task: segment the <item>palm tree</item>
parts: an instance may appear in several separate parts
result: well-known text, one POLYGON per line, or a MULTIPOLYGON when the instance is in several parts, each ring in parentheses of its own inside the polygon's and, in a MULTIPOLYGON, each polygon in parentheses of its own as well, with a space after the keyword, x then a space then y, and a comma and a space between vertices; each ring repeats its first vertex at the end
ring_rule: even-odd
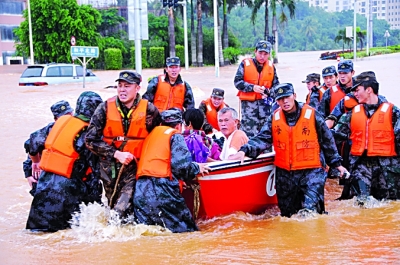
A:
POLYGON ((193 3, 195 1, 191 0, 190 2, 191 6, 191 52, 192 62, 192 66, 197 66, 197 55, 196 35, 194 23, 195 19, 194 14, 195 11, 193 3))
POLYGON ((168 11, 168 26, 169 44, 169 56, 171 57, 175 57, 176 52, 175 51, 175 34, 174 17, 173 8, 169 8, 168 11))
POLYGON ((301 30, 304 34, 306 37, 305 50, 307 50, 307 44, 311 37, 316 34, 317 29, 316 25, 316 21, 312 18, 310 17, 306 17, 303 21, 301 30))
POLYGON ((257 14, 263 4, 265 3, 265 15, 264 13, 265 21, 264 38, 266 41, 269 35, 269 25, 268 4, 269 4, 268 0, 254 0, 252 8, 251 19, 251 20, 254 26, 256 20, 257 14))
POLYGON ((343 52, 344 50, 344 46, 345 44, 349 44, 351 42, 351 38, 346 37, 346 30, 344 29, 338 31, 338 35, 334 38, 335 43, 340 43, 338 42, 343 41, 343 52))
POLYGON ((360 47, 362 51, 364 43, 365 42, 365 38, 367 34, 366 30, 361 30, 360 27, 356 27, 356 30, 357 42, 360 42, 360 47))
MULTIPOLYGON (((295 8, 296 8, 294 0, 282 0, 279 2, 281 7, 281 12, 279 18, 279 23, 280 25, 284 25, 284 23, 287 23, 288 19, 285 12, 284 13, 284 9, 286 6, 289 10, 289 15, 292 20, 295 16, 295 8)), ((276 55, 275 53, 274 63, 278 63, 277 52, 278 40, 277 27, 276 10, 276 6, 277 0, 272 0, 271 2, 271 6, 273 17, 272 24, 273 22, 272 29, 273 35, 275 38, 275 47, 276 55)))

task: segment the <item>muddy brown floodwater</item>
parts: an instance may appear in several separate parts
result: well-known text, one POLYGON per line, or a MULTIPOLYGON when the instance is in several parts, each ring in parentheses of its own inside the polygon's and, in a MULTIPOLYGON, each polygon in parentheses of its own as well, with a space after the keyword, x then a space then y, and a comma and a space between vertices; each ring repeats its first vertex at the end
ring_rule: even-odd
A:
MULTIPOLYGON (((1 114, 0 127, 3 131, 0 135, 2 158, 0 169, 1 186, 0 191, 0 264, 7 264, 400 264, 400 201, 370 201, 366 209, 357 208, 352 201, 334 201, 341 193, 336 180, 328 180, 325 189, 327 215, 320 215, 304 218, 297 216, 290 219, 279 217, 277 208, 258 216, 242 213, 237 213, 199 222, 200 231, 195 233, 173 234, 162 232, 158 228, 145 226, 122 226, 107 224, 105 210, 98 206, 84 207, 80 216, 80 226, 50 234, 30 233, 24 229, 32 197, 28 194, 29 187, 22 172, 22 163, 26 157, 23 146, 30 133, 52 121, 50 106, 58 100, 67 100, 74 106, 81 91, 92 90, 100 94, 104 100, 114 95, 116 91, 105 87, 114 85, 119 71, 95 71, 102 81, 95 83, 87 83, 84 90, 80 84, 57 85, 42 87, 18 87, 18 79, 24 68, 20 66, 0 66, 0 106, 1 114)), ((276 67, 280 81, 293 83, 299 100, 305 99, 306 85, 301 83, 308 73, 319 72, 328 65, 337 65, 336 61, 318 61, 320 52, 302 52, 298 53, 281 53, 276 67)), ((233 80, 237 65, 220 68, 220 77, 215 77, 214 67, 182 69, 182 76, 194 89, 196 106, 209 95, 213 87, 225 88, 227 103, 234 107, 238 107, 233 80)), ((400 105, 400 90, 398 82, 400 71, 400 53, 362 59, 355 62, 355 74, 369 70, 374 70, 381 85, 380 92, 396 105, 400 105)), ((142 94, 147 85, 146 78, 163 73, 161 69, 143 70, 142 94)))

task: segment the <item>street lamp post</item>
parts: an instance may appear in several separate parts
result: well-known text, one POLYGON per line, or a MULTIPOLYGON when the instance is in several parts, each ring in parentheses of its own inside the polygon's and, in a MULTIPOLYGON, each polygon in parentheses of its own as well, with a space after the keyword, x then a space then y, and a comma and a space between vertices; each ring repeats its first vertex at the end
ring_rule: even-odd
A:
POLYGON ((218 5, 217 0, 213 0, 214 12, 214 44, 215 62, 215 76, 218 77, 219 77, 219 57, 218 36, 219 32, 218 23, 218 5))
POLYGON ((27 0, 28 16, 29 33, 30 57, 30 64, 33 65, 34 63, 33 43, 32 32, 31 12, 30 9, 30 0, 27 0))
POLYGON ((388 30, 386 30, 384 36, 386 39, 386 48, 387 50, 388 41, 388 37, 390 37, 390 32, 389 34, 388 30))
POLYGON ((353 47, 354 57, 354 61, 356 61, 356 49, 357 51, 356 42, 356 6, 357 0, 355 0, 354 3, 354 25, 353 32, 354 30, 353 37, 353 47))

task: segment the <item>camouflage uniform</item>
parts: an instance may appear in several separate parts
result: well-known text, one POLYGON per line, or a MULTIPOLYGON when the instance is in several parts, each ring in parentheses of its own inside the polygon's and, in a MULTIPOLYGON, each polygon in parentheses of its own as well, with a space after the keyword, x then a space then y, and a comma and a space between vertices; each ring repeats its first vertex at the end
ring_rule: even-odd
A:
MULTIPOLYGON (((105 102, 99 105, 92 117, 86 136, 86 144, 91 151, 100 157, 100 167, 101 177, 105 190, 105 194, 108 200, 110 200, 115 186, 116 180, 122 166, 114 157, 115 152, 119 149, 103 141, 103 131, 105 127, 107 119, 107 103, 105 102)), ((113 202, 115 203, 113 208, 122 216, 131 213, 132 209, 132 198, 134 193, 136 176, 137 164, 133 160, 129 165, 125 165, 119 181, 117 190, 113 202)), ((155 126, 159 125, 161 121, 158 109, 154 105, 149 102, 147 106, 146 115, 146 128, 149 133, 155 126)), ((124 125, 123 127, 126 134, 129 127, 131 120, 126 118, 129 111, 136 108, 141 99, 141 97, 138 93, 131 109, 129 109, 117 99, 117 101, 124 115, 122 119, 124 125)))
MULTIPOLYGON (((180 74, 179 74, 177 78, 177 79, 173 85, 171 84, 172 87, 176 86, 176 85, 184 83, 186 89, 185 92, 184 100, 183 105, 184 109, 195 108, 195 105, 193 93, 191 87, 187 82, 183 80, 180 74)), ((146 99, 152 103, 154 102, 154 98, 157 90, 158 84, 158 76, 156 76, 151 79, 148 83, 147 91, 143 94, 143 99, 146 99)), ((167 58, 166 62, 167 66, 172 65, 180 65, 180 61, 178 57, 174 57, 170 58, 167 58)), ((165 81, 169 83, 170 83, 168 73, 167 74, 164 69, 164 71, 165 77, 165 81)))
MULTIPOLYGON (((353 188, 353 192, 348 195, 350 199, 354 195, 364 196, 363 197, 371 195, 377 199, 400 199, 400 161, 399 157, 369 157, 364 153, 362 156, 355 156, 350 153, 349 160, 350 165, 349 170, 352 179, 346 184, 349 185, 353 188)), ((343 114, 334 129, 335 139, 337 144, 341 144, 345 140, 349 139, 351 132, 350 124, 352 115, 352 111, 343 114)), ((400 109, 394 105, 392 113, 392 124, 394 129, 396 153, 400 155, 400 109)), ((363 104, 366 111, 367 116, 371 117, 383 102, 382 97, 378 98, 378 104, 363 104)))
MULTIPOLYGON (((325 91, 317 109, 320 114, 325 118, 329 116, 331 112, 330 110, 331 94, 331 89, 327 89, 329 90, 325 91)), ((345 85, 344 85, 339 82, 340 83, 338 83, 341 90, 346 94, 347 94, 351 93, 350 88, 346 88, 345 85)), ((354 83, 354 78, 353 81, 354 83)))
MULTIPOLYGON (((323 118, 317 111, 315 114, 315 124, 321 151, 320 152, 320 161, 322 166, 319 168, 313 168, 301 170, 296 170, 288 171, 282 168, 276 167, 276 185, 278 204, 281 211, 281 215, 288 217, 296 213, 303 208, 321 213, 325 211, 324 204, 324 187, 327 175, 324 169, 327 163, 331 167, 337 167, 341 165, 341 158, 338 153, 331 132, 327 127, 323 118)), ((265 150, 270 149, 273 144, 272 133, 272 115, 271 115, 258 135, 250 139, 248 143, 239 150, 245 152, 245 155, 254 158, 261 154, 265 150)), ((297 108, 294 113, 284 113, 287 122, 289 126, 294 126, 299 119, 303 103, 295 102, 297 108)))
MULTIPOLYGON (((268 116, 272 113, 271 108, 274 98, 273 87, 279 84, 279 80, 274 65, 274 78, 270 90, 270 94, 269 99, 263 99, 252 101, 241 101, 241 113, 242 117, 241 122, 241 130, 243 130, 249 138, 250 138, 258 134, 265 122, 268 116)), ((240 91, 247 92, 253 92, 254 84, 251 84, 244 81, 244 62, 242 61, 239 66, 234 79, 234 84, 236 88, 240 91)), ((258 66, 260 66, 255 58, 253 58, 254 63, 258 66)), ((262 67, 257 67, 260 74, 262 67)))
MULTIPOLYGON (((144 176, 139 178, 136 182, 136 190, 134 196, 134 208, 135 216, 139 223, 144 223, 148 225, 157 225, 165 227, 174 232, 186 232, 197 231, 198 229, 187 206, 185 201, 180 192, 179 181, 191 181, 200 170, 197 163, 193 163, 190 153, 186 145, 184 138, 181 134, 174 134, 171 138, 170 144, 171 148, 171 163, 172 179, 168 178, 158 178, 150 176, 144 176)), ((181 114, 175 110, 167 110, 162 113, 162 117, 165 124, 171 123, 182 122, 181 114)))
MULTIPOLYGON (((41 154, 44 148, 44 144, 47 137, 55 122, 51 122, 46 126, 32 133, 29 138, 24 144, 25 151, 33 156, 34 156, 38 153, 41 154)), ((61 100, 52 105, 50 108, 55 120, 64 115, 73 113, 73 110, 68 102, 64 100, 61 100)), ((23 167, 25 178, 32 177, 32 161, 29 154, 27 158, 23 163, 23 167)), ((33 197, 36 188, 36 183, 32 183, 32 189, 30 192, 33 197)))
MULTIPOLYGON (((207 113, 208 109, 206 104, 206 100, 203 100, 200 104, 198 108, 199 110, 203 112, 205 120, 202 128, 205 133, 208 134, 212 133, 213 132, 212 130, 218 128, 213 128, 211 124, 208 123, 207 118, 207 113)), ((213 90, 211 96, 212 97, 218 97, 222 99, 223 100, 224 98, 224 90, 219 88, 213 88, 213 90)), ((228 103, 227 105, 224 101, 223 102, 216 110, 217 112, 225 106, 225 107, 229 107, 228 103)))
MULTIPOLYGON (((99 173, 98 158, 86 148, 84 139, 86 134, 86 127, 82 132, 76 137, 73 144, 75 149, 79 154, 79 159, 75 162, 71 178, 67 178, 51 172, 42 171, 38 181, 37 188, 32 203, 26 226, 27 229, 52 232, 70 227, 68 222, 71 218, 72 213, 79 210, 79 204, 83 202, 87 203, 100 199, 101 191, 101 187, 98 177, 99 173), (89 175, 85 174, 90 166, 93 172, 89 175), (96 185, 96 190, 90 190, 90 185, 96 185), (82 180, 84 177, 88 178, 89 185, 82 180)), ((99 103, 102 102, 101 97, 97 94, 93 92, 83 92, 78 99, 77 104, 77 108, 74 116, 85 121, 88 121, 99 103)), ((43 150, 44 146, 39 146, 35 143, 33 146, 39 147, 29 151, 36 152, 41 149, 43 150)), ((40 139, 44 143, 46 139, 40 139)))

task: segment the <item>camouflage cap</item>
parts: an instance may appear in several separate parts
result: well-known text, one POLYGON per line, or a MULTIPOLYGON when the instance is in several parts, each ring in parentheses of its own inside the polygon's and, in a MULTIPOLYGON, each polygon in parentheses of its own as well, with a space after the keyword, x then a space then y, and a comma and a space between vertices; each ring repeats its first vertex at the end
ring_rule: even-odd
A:
POLYGON ((352 71, 353 71, 353 62, 350 60, 342 60, 344 61, 340 61, 338 65, 338 70, 339 74, 341 72, 348 73, 352 71))
POLYGON ((131 84, 135 83, 139 85, 141 83, 142 79, 141 75, 134 71, 122 71, 121 73, 120 71, 119 77, 116 81, 116 82, 121 81, 125 81, 131 84))
POLYGON ((306 80, 302 81, 302 83, 316 82, 320 82, 320 75, 316 73, 312 73, 308 75, 307 74, 306 80))
POLYGON ((332 66, 325 67, 322 71, 322 77, 330 76, 333 75, 337 75, 337 72, 335 66, 332 65, 332 66))
POLYGON ((356 76, 354 80, 354 84, 351 90, 354 90, 364 82, 376 82, 377 84, 377 80, 374 72, 372 71, 361 72, 358 76, 356 76))
POLYGON ((167 67, 175 65, 180 66, 180 61, 179 57, 169 57, 166 59, 166 63, 167 67))
POLYGON ((81 93, 81 94, 77 100, 75 115, 78 115, 83 116, 89 119, 91 118, 99 104, 103 102, 101 96, 95 92, 90 91, 86 91, 81 93))
POLYGON ((213 97, 224 98, 224 90, 220 88, 214 88, 211 95, 213 97))
POLYGON ((61 100, 52 105, 50 109, 53 114, 55 120, 62 116, 71 113, 73 113, 73 110, 68 102, 64 100, 61 100))
POLYGON ((278 85, 274 88, 275 94, 275 100, 277 100, 283 97, 286 97, 291 95, 294 94, 294 89, 292 84, 290 83, 282 83, 278 85))
POLYGON ((167 124, 178 123, 182 123, 182 114, 181 110, 174 108, 163 111, 161 114, 161 118, 163 122, 167 124))
POLYGON ((258 42, 256 46, 256 50, 259 51, 263 51, 269 53, 271 52, 272 46, 270 42, 263 40, 262 40, 258 42))

